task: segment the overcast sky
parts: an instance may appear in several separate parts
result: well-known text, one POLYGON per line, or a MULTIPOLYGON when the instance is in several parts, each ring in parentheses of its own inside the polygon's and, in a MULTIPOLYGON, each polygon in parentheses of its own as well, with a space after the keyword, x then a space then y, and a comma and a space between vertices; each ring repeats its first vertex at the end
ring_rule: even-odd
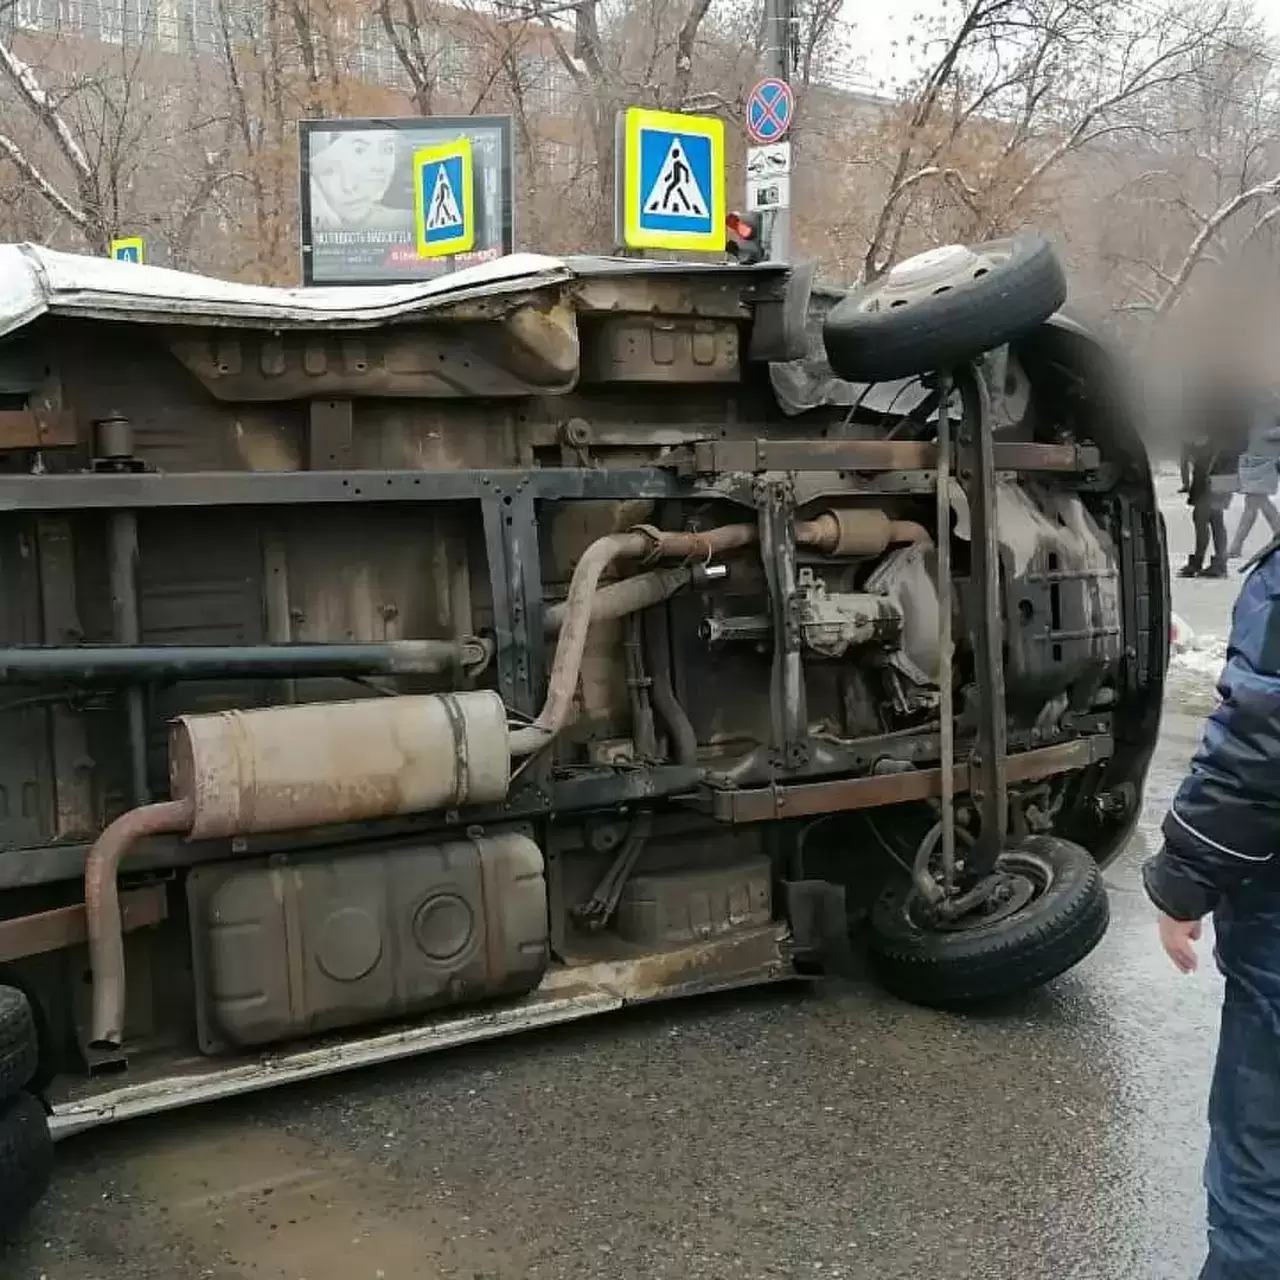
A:
MULTIPOLYGON (((864 58, 864 73, 870 81, 905 74, 910 54, 903 49, 903 41, 917 24, 916 15, 936 16, 946 8, 944 0, 845 0, 842 20, 852 31, 856 51, 864 58)), ((1273 33, 1280 39, 1280 0, 1254 0, 1254 10, 1268 22, 1273 33)), ((1143 8, 1157 8, 1162 0, 1141 0, 1143 8)), ((949 8, 954 13, 957 7, 953 2, 949 8)))

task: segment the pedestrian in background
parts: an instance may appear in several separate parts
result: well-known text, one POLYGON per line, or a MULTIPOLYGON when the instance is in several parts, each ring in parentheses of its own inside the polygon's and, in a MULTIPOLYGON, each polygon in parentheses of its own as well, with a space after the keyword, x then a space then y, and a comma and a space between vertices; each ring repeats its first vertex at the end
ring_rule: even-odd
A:
POLYGON ((1271 500, 1280 482, 1280 427, 1277 423, 1276 402, 1269 396, 1259 408, 1249 432, 1246 448, 1240 457, 1238 467, 1239 490, 1244 497, 1244 507, 1228 553, 1228 559, 1239 559, 1258 516, 1262 515, 1270 526, 1272 537, 1280 537, 1280 513, 1271 500))
POLYGON ((1237 453, 1229 448, 1228 442, 1203 431, 1185 447, 1182 466, 1185 490, 1192 514, 1195 541, 1192 554, 1178 575, 1183 578, 1226 578, 1228 549, 1225 516, 1238 485, 1237 453), (1205 560, 1212 542, 1213 558, 1206 566, 1205 560))
POLYGON ((1209 1104, 1210 1144, 1205 1168, 1209 1250, 1200 1280, 1273 1280, 1280 1275, 1280 857, 1280 635, 1280 543, 1263 552, 1244 584, 1234 610, 1226 666, 1219 681, 1220 705, 1206 723, 1199 749, 1163 823, 1164 847, 1143 869, 1145 889, 1159 911, 1159 933, 1164 950, 1181 973, 1194 972, 1203 916, 1214 913, 1217 964, 1226 981, 1219 1044, 1209 1104))

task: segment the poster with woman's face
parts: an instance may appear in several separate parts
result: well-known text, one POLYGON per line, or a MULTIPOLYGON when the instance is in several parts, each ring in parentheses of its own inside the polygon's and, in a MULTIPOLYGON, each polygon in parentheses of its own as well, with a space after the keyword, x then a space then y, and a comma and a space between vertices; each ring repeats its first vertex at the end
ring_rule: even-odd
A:
POLYGON ((300 126, 303 282, 309 285, 390 283, 425 279, 509 253, 513 248, 511 130, 509 117, 433 117, 319 121, 303 121, 300 126), (414 220, 413 157, 418 149, 453 142, 463 136, 472 143, 476 232, 474 251, 445 258, 422 258, 417 254, 414 220))

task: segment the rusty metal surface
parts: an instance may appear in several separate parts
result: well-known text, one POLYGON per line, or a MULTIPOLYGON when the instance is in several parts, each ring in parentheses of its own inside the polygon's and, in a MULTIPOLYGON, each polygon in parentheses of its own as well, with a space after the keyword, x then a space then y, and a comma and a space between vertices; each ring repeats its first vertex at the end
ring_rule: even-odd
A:
POLYGON ((622 999, 608 991, 597 988, 560 993, 537 990, 522 1001, 462 1012, 364 1036, 348 1036, 281 1052, 217 1059, 202 1058, 166 1062, 151 1072, 132 1071, 124 1083, 117 1074, 89 1079, 65 1078, 58 1083, 72 1086, 51 1100, 50 1128, 57 1139, 107 1124, 262 1090, 275 1085, 301 1081, 571 1021, 622 1008, 622 999))
POLYGON ((548 964, 548 919, 543 856, 540 847, 522 830, 501 830, 440 841, 396 842, 326 855, 226 861, 195 869, 186 879, 198 1039, 202 1052, 214 1054, 392 1019, 422 1016, 426 1011, 528 992, 538 984, 548 964))
POLYGON ((720 937, 653 951, 644 955, 623 960, 602 960, 549 972, 538 990, 552 992, 602 989, 619 997, 624 1004, 637 1004, 769 981, 792 974, 781 946, 786 927, 775 922, 720 937))
POLYGON ((309 403, 308 445, 308 464, 311 470, 326 470, 345 469, 352 465, 354 423, 352 402, 348 399, 317 399, 309 403))
MULTIPOLYGON (((85 838, 95 833, 97 826, 94 798, 93 768, 83 716, 70 706, 61 704, 50 707, 55 806, 55 835, 60 839, 85 838)), ((35 537, 40 576, 43 641, 49 645, 70 645, 82 641, 85 634, 78 607, 72 522, 66 518, 51 516, 35 518, 35 537)))
POLYGON ((948 888, 955 872, 956 828, 954 798, 954 688, 953 583, 951 561, 953 516, 950 489, 953 454, 951 411, 952 378, 948 372, 939 375, 937 388, 940 408, 938 416, 935 509, 937 535, 936 586, 938 615, 937 648, 939 739, 939 767, 941 822, 941 857, 948 888))
POLYGON ((513 756, 531 755, 541 750, 567 724, 581 672, 596 592, 602 575, 617 561, 624 558, 650 560, 664 557, 708 561, 715 555, 754 543, 758 532, 750 525, 725 525, 703 532, 666 531, 643 525, 624 533, 610 534, 593 541, 582 554, 575 567, 564 604, 561 628, 542 709, 532 724, 511 734, 510 749, 513 756))
POLYGON ((724 321, 644 316, 611 317, 591 326, 583 339, 582 380, 593 382, 658 383, 737 382, 740 377, 740 349, 738 325, 724 321))
POLYGON ((387 1061, 394 1060, 611 1011, 630 1005, 795 978, 784 948, 781 927, 770 927, 627 960, 601 962, 551 969, 532 993, 514 1002, 427 1019, 413 1025, 266 1054, 215 1060, 200 1058, 159 1064, 152 1072, 132 1072, 125 1083, 118 1076, 65 1080, 66 1091, 51 1097, 50 1126, 58 1139, 96 1126, 387 1061))
MULTIPOLYGON (((593 624, 605 619, 614 619, 638 612, 664 600, 690 584, 695 574, 695 566, 678 566, 669 568, 652 570, 625 578, 600 588, 594 593, 590 616, 593 624)), ((543 614, 545 630, 549 633, 556 633, 562 628, 568 603, 563 601, 546 607, 543 614)))
MULTIPOLYGON (((711 816, 724 823, 747 823, 863 809, 937 798, 942 792, 942 771, 938 767, 914 771, 834 781, 734 790, 711 790, 711 816)), ((1094 735, 1065 743, 1006 756, 1006 780, 1011 784, 1036 780, 1084 768, 1110 757, 1115 746, 1109 735, 1094 735)), ((953 789, 956 794, 970 792, 976 780, 970 763, 957 764, 953 772, 953 789)))
POLYGON ((614 274, 591 278, 580 278, 567 290, 579 312, 616 315, 622 313, 709 317, 742 320, 750 319, 751 311, 747 294, 755 283, 739 273, 741 268, 731 267, 723 273, 698 275, 686 272, 667 276, 652 274, 646 276, 614 274))
MULTIPOLYGON (((89 935, 85 904, 81 903, 0 921, 0 963, 7 963, 25 957, 75 946, 87 942, 89 935)), ((168 918, 167 886, 161 883, 126 891, 119 895, 122 931, 126 933, 157 924, 168 918)))
MULTIPOLYGON (((37 846, 55 837, 58 819, 57 770, 64 760, 54 755, 49 709, 44 705, 8 695, 0 701, 0 812, 3 816, 3 843, 8 848, 37 846)), ((0 519, 0 605, 0 639, 9 644, 39 644, 43 638, 47 608, 59 602, 60 584, 41 582, 41 547, 31 521, 19 516, 0 519)))
POLYGON ((1008 734, 1004 669, 1005 622, 1001 597, 995 449, 991 404, 985 381, 975 367, 962 371, 959 381, 965 411, 961 425, 958 455, 970 514, 971 594, 967 617, 974 667, 974 677, 980 696, 977 702, 977 740, 971 760, 971 794, 981 817, 976 843, 966 858, 966 873, 977 880, 993 870, 1004 846, 1008 820, 1008 788, 1004 770, 1008 734))
POLYGON ((575 568, 564 604, 564 612, 558 641, 549 677, 545 701, 534 724, 511 735, 512 755, 528 755, 538 750, 567 724, 580 674, 596 591, 603 573, 616 561, 624 557, 641 558, 651 549, 652 541, 644 531, 623 534, 612 534, 596 540, 584 551, 575 568))
POLYGON ((55 411, 38 412, 28 409, 15 410, 0 410, 0 450, 33 449, 72 447, 78 442, 75 418, 70 413, 55 411))
POLYGON ((499 323, 456 320, 447 326, 409 326, 372 330, 356 335, 333 332, 262 332, 241 330, 177 331, 170 337, 169 349, 212 395, 222 401, 262 403, 318 397, 503 397, 565 392, 576 382, 578 349, 575 317, 571 311, 536 308, 524 322, 505 314, 499 323))
POLYGON ((170 728, 171 794, 193 804, 192 839, 206 839, 364 820, 502 801, 506 794, 509 769, 507 714, 501 698, 493 690, 293 705, 179 717, 170 728))
MULTIPOLYGON (((885 440, 781 440, 760 439, 706 441, 692 446, 692 469, 698 473, 737 472, 850 470, 859 471, 890 471, 931 470, 937 466, 937 448, 933 442, 885 440)), ((1098 450, 1091 446, 1068 446, 1015 442, 995 443, 994 460, 996 471, 1085 472, 1101 465, 1098 450)))
POLYGON ((94 1048, 117 1049, 122 1043, 126 1002, 126 980, 121 913, 117 882, 118 866, 137 842, 151 835, 188 831, 194 810, 189 801, 173 800, 142 806, 120 816, 104 830, 91 849, 85 864, 85 906, 92 977, 92 1044, 94 1048))

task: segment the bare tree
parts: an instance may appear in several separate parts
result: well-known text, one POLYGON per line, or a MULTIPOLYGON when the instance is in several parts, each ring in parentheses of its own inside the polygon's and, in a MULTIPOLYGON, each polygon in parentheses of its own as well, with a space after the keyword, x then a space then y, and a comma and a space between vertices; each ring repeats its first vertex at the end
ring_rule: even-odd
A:
POLYGON ((399 61, 411 83, 414 105, 422 115, 431 115, 434 110, 441 63, 440 24, 436 6, 433 0, 378 0, 378 17, 399 61))
MULTIPOLYGON (((45 87, 35 69, 17 54, 13 41, 0 34, 0 75, 36 128, 36 136, 57 159, 58 169, 37 159, 33 145, 24 146, 8 130, 0 131, 0 153, 10 162, 20 180, 33 190, 56 214, 77 229, 90 249, 106 253, 114 230, 103 197, 100 176, 62 110, 68 89, 57 95, 45 87)), ((15 6, 13 0, 0 2, 0 17, 7 17, 15 6)))
POLYGON ((1260 271, 1276 268, 1274 230, 1280 217, 1280 91, 1273 54, 1262 35, 1254 30, 1215 46, 1195 81, 1177 84, 1164 102, 1151 103, 1165 124, 1161 136, 1132 157, 1139 171, 1128 173, 1107 199, 1112 209, 1123 211, 1101 246, 1104 258, 1117 271, 1119 286, 1112 303, 1119 313, 1163 317, 1182 302, 1202 268, 1231 273, 1237 264, 1254 258, 1260 271))
POLYGON ((1193 82, 1216 44, 1241 24, 1234 0, 1216 0, 1212 5, 1138 11, 1115 0, 968 0, 937 41, 937 54, 906 95, 895 121, 878 131, 877 146, 885 154, 882 194, 867 223, 861 277, 874 280, 899 257, 905 244, 945 227, 955 238, 974 240, 1001 234, 1036 212, 1048 193, 1049 180, 1073 157, 1099 146, 1120 146, 1159 127, 1149 111, 1150 102, 1175 85, 1193 82))

